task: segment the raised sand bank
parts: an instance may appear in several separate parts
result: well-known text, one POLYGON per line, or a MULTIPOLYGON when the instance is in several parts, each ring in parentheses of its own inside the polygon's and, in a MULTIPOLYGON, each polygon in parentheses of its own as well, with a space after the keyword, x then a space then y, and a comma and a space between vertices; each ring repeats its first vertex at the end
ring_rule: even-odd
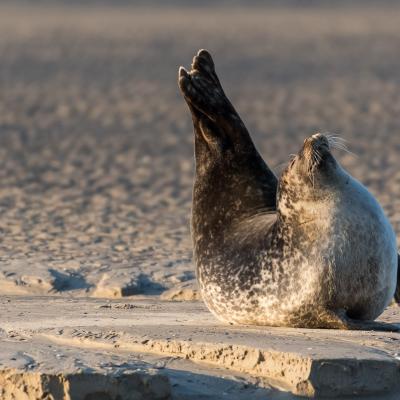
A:
MULTIPOLYGON (((243 327, 221 325, 206 309, 202 302, 164 302, 157 299, 127 300, 122 301, 97 299, 5 296, 1 300, 0 398, 5 399, 60 399, 87 400, 96 398, 129 400, 134 392, 142 399, 193 398, 220 398, 223 392, 235 400, 250 396, 254 398, 289 399, 297 395, 312 397, 328 396, 332 397, 377 395, 394 399, 400 379, 399 333, 394 333, 243 327)), ((400 322, 400 307, 388 307, 381 319, 387 322, 400 322)))

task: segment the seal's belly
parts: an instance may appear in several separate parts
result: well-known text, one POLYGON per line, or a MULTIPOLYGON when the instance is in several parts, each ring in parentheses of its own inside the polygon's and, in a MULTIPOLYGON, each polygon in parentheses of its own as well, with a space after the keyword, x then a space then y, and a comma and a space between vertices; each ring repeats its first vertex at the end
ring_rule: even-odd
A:
MULTIPOLYGON (((294 318, 302 318, 303 314, 312 313, 315 309, 315 305, 319 303, 319 275, 305 264, 303 268, 298 264, 294 264, 289 260, 279 260, 275 262, 265 264, 261 261, 260 280, 249 285, 247 279, 248 275, 246 269, 242 270, 239 276, 226 276, 220 281, 212 281, 208 279, 207 274, 197 274, 203 299, 210 310, 217 318, 225 322, 237 324, 247 324, 279 326, 292 326, 294 318)), ((207 266, 202 266, 201 270, 208 270, 207 266)))
POLYGON ((331 250, 332 262, 328 267, 329 272, 326 284, 331 290, 331 302, 337 306, 348 310, 348 315, 362 319, 375 319, 389 303, 393 297, 396 285, 397 263, 397 253, 396 238, 392 228, 379 205, 372 197, 366 197, 365 202, 352 207, 348 206, 341 213, 341 218, 335 221, 333 237, 331 250))
MULTIPOLYGON (((325 308, 333 311, 341 309, 347 310, 349 316, 359 319, 374 319, 381 313, 391 300, 395 291, 397 267, 397 254, 396 239, 391 226, 379 205, 371 195, 366 191, 361 199, 352 199, 350 195, 347 200, 334 208, 334 212, 322 216, 314 222, 315 229, 306 228, 308 233, 312 232, 312 236, 308 236, 299 249, 290 250, 287 254, 278 256, 268 251, 259 255, 259 280, 249 285, 247 279, 249 274, 244 266, 236 276, 220 274, 221 281, 207 279, 208 274, 199 274, 199 281, 204 301, 212 312, 220 319, 227 322, 244 324, 300 326, 297 321, 313 318, 325 308)), ((199 265, 199 271, 206 271, 208 266, 199 265)))

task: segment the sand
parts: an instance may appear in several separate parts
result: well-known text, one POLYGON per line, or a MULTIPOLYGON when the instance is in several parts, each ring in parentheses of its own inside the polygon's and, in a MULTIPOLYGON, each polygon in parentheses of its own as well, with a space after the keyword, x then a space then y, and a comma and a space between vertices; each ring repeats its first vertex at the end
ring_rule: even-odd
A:
POLYGON ((1 240, 0 287, 9 293, 86 295, 114 297, 148 293, 157 294, 194 278, 189 231, 190 200, 193 171, 192 127, 189 113, 178 91, 176 81, 178 65, 188 66, 196 50, 204 46, 213 53, 223 84, 250 130, 259 149, 269 164, 279 173, 290 154, 297 151, 305 137, 317 131, 330 131, 343 136, 357 157, 341 152, 336 155, 356 178, 360 179, 379 199, 395 228, 400 233, 400 183, 399 132, 400 88, 397 46, 400 36, 398 22, 400 7, 360 8, 267 8, 212 8, 86 7, 68 6, 60 1, 58 6, 1 6, 0 19, 1 86, 0 93, 0 224, 1 240))
MULTIPOLYGON (((164 300, 199 300, 192 260, 189 227, 191 191, 193 172, 193 139, 190 115, 177 89, 176 78, 178 65, 189 66, 192 57, 199 48, 207 48, 213 54, 222 83, 249 129, 258 148, 268 163, 279 174, 291 154, 299 149, 305 137, 318 131, 335 133, 346 139, 350 150, 357 156, 337 151, 336 156, 349 171, 369 188, 381 203, 400 239, 400 89, 398 47, 400 39, 400 7, 394 2, 359 2, 296 6, 294 2, 244 5, 238 1, 232 8, 217 2, 201 8, 194 1, 179 5, 97 1, 77 4, 64 1, 34 3, 18 1, 0 6, 0 296, 38 296, 43 305, 40 311, 47 314, 47 301, 84 298, 89 300, 149 297, 164 300)), ((239 396, 241 383, 226 383, 220 372, 205 368, 201 373, 205 398, 221 398, 210 388, 229 386, 239 396)), ((247 390, 265 390, 256 382, 242 392, 248 397, 247 390)), ((49 375, 60 373, 49 367, 49 375)))
MULTIPOLYGON (((102 395, 106 399, 148 398, 153 399, 217 399, 224 393, 233 399, 255 398, 292 399, 301 396, 316 398, 352 396, 359 399, 371 394, 386 399, 395 399, 400 388, 400 376, 399 333, 278 328, 222 325, 210 314, 202 302, 163 302, 157 299, 131 300, 107 300, 101 299, 6 296, 0 300, 1 311, 0 394, 2 399, 33 399, 35 394, 47 393, 55 398, 86 400, 102 395), (63 393, 63 397, 56 397, 56 393, 63 393), (43 313, 43 302, 47 307, 43 313)), ((381 320, 394 323, 400 319, 400 307, 388 307, 381 320)))

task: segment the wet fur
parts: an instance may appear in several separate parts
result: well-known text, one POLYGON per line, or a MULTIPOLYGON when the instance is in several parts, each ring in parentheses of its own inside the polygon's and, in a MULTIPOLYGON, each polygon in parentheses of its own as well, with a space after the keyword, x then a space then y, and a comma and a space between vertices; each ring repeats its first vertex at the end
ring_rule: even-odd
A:
POLYGON ((208 52, 203 50, 194 58, 190 74, 181 68, 179 75, 179 85, 192 114, 195 136, 196 174, 193 193, 192 236, 198 278, 203 298, 210 310, 220 319, 228 323, 323 328, 361 329, 373 326, 358 321, 375 319, 389 303, 395 293, 398 262, 395 235, 379 204, 367 190, 342 169, 330 152, 329 139, 321 135, 314 135, 306 140, 302 148, 286 169, 279 181, 258 154, 244 125, 223 90, 214 69, 213 61, 208 52))

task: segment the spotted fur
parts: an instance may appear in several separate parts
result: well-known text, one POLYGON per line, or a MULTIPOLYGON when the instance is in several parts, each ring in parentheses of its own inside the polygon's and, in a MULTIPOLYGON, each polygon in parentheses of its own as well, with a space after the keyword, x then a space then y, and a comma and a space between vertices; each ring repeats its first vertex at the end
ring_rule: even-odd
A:
POLYGON ((305 140, 301 149, 278 180, 257 152, 245 127, 223 90, 214 69, 213 61, 208 52, 203 50, 194 58, 190 74, 181 68, 179 75, 179 85, 192 113, 195 135, 196 174, 193 193, 192 236, 198 279, 203 298, 208 307, 219 319, 229 323, 282 326, 348 328, 353 320, 373 320, 382 312, 395 294, 398 260, 395 235, 381 207, 368 190, 353 178, 340 166, 331 153, 331 140, 324 135, 316 134, 305 140))

